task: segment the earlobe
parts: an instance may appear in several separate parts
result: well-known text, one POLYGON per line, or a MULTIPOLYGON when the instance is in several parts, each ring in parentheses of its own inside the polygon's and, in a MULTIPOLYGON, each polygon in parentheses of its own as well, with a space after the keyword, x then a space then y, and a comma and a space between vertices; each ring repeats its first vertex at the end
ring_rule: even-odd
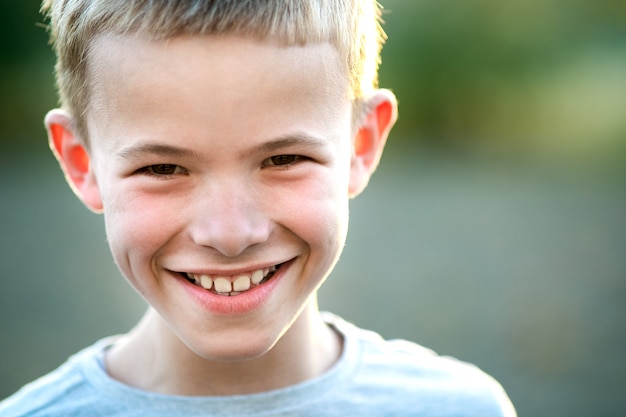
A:
POLYGON ((71 117, 62 110, 57 109, 49 111, 45 118, 45 125, 48 132, 49 144, 52 151, 59 163, 71 188, 83 203, 91 210, 97 213, 102 212, 103 207, 100 192, 90 161, 89 155, 81 139, 74 129, 71 117))
POLYGON ((354 197, 361 193, 366 186, 372 174, 378 165, 389 133, 397 118, 397 100, 390 90, 377 90, 373 96, 366 102, 367 113, 357 130, 353 142, 353 151, 349 189, 349 197, 354 197))

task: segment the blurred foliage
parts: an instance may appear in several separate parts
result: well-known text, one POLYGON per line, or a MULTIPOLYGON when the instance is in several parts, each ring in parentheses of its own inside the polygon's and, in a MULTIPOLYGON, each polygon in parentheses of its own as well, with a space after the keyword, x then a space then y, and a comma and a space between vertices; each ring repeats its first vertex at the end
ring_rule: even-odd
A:
POLYGON ((574 157, 607 156, 626 152, 626 2, 619 0, 417 0, 413 1, 389 0, 383 3, 386 9, 385 18, 389 41, 384 51, 381 84, 392 87, 399 97, 401 118, 395 132, 398 136, 454 149, 473 147, 506 152, 538 152, 557 157, 574 157))
POLYGON ((36 0, 5 1, 0 3, 0 37, 2 41, 0 52, 0 89, 3 99, 0 105, 0 145, 3 149, 44 143, 43 117, 46 111, 57 104, 53 74, 54 56, 47 43, 47 34, 43 24, 43 19, 38 13, 40 1, 36 0))
MULTIPOLYGON (((564 160, 588 159, 623 162, 626 157, 626 1, 616 0, 382 0, 389 40, 383 54, 380 85, 392 88, 400 99, 401 118, 394 132, 394 143, 399 144, 415 143, 448 151, 476 150, 504 155, 536 154, 564 160)), ((2 1, 0 13, 2 40, 0 81, 4 99, 0 113, 0 143, 6 146, 18 143, 31 144, 44 136, 41 121, 45 111, 56 103, 52 71, 54 59, 38 12, 39 0, 2 1)))

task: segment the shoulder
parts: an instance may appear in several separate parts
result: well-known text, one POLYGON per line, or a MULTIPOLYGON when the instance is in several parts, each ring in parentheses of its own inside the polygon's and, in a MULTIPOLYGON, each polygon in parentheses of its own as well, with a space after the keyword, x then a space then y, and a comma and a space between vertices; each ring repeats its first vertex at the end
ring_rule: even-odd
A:
POLYGON ((66 416, 75 417, 85 415, 85 405, 92 401, 97 395, 96 391, 91 385, 85 375, 85 367, 89 364, 97 363, 99 355, 103 349, 105 340, 79 352, 58 368, 50 373, 26 385, 11 396, 0 402, 0 415, 4 417, 37 417, 66 416))
POLYGON ((451 416, 512 417, 516 415, 509 399, 499 383, 475 366, 450 357, 439 356, 434 352, 415 343, 404 340, 385 340, 377 333, 361 329, 334 316, 327 316, 327 320, 344 336, 347 354, 355 355, 357 363, 350 389, 362 394, 373 404, 379 401, 386 404, 389 398, 393 398, 398 407, 423 410, 425 415, 451 416), (432 413, 424 412, 431 408, 438 411, 432 413))

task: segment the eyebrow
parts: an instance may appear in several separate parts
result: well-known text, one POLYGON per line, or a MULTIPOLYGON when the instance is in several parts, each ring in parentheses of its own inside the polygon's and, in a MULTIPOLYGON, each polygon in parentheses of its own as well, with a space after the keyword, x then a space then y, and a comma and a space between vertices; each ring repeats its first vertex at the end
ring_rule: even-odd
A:
POLYGON ((197 153, 191 150, 175 146, 155 143, 145 143, 126 147, 118 152, 116 156, 129 160, 138 159, 144 156, 150 155, 170 157, 191 157, 198 158, 199 156, 197 153))
MULTIPOLYGON (((128 160, 136 160, 149 155, 167 157, 188 158, 201 159, 200 153, 192 150, 172 145, 153 143, 141 143, 143 144, 132 145, 124 148, 117 153, 118 157, 128 160)), ((250 150, 244 151, 244 155, 252 155, 256 153, 272 153, 283 149, 297 146, 310 150, 320 149, 326 145, 327 141, 307 134, 293 134, 286 136, 264 142, 250 150)))
POLYGON ((326 140, 305 134, 290 134, 290 135, 278 138, 265 142, 244 153, 270 153, 292 147, 301 147, 310 150, 319 149, 326 146, 327 142, 326 140))

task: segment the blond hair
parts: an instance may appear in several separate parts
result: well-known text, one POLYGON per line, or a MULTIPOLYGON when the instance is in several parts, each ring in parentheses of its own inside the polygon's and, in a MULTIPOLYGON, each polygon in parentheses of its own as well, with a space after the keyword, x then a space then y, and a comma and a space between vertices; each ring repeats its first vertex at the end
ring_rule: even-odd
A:
POLYGON ((328 42, 334 46, 345 61, 350 84, 350 97, 357 106, 378 85, 378 67, 380 63, 380 53, 385 36, 381 26, 381 7, 376 0, 43 0, 42 11, 49 19, 50 38, 57 56, 56 77, 61 105, 73 115, 76 129, 86 140, 87 132, 84 117, 89 105, 88 61, 90 45, 96 36, 108 33, 122 35, 132 33, 144 34, 156 39, 164 39, 187 34, 209 35, 232 34, 263 40, 271 39, 287 45, 328 42))

